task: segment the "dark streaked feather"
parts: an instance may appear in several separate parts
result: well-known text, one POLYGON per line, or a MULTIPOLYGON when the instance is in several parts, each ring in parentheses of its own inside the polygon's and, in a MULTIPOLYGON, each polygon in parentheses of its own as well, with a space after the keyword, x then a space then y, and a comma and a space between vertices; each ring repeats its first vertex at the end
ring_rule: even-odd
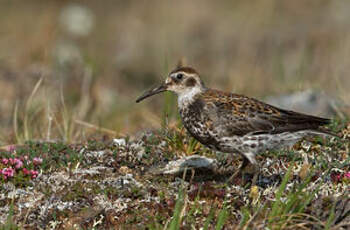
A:
POLYGON ((257 133, 266 133, 275 134, 285 132, 292 132, 304 130, 314 130, 322 133, 334 135, 319 128, 320 126, 329 124, 330 120, 325 118, 318 117, 281 109, 254 99, 245 96, 218 91, 209 89, 203 93, 202 97, 207 105, 207 109, 212 111, 215 110, 217 114, 218 125, 221 130, 222 135, 239 135, 241 136, 250 133, 254 134, 257 133))

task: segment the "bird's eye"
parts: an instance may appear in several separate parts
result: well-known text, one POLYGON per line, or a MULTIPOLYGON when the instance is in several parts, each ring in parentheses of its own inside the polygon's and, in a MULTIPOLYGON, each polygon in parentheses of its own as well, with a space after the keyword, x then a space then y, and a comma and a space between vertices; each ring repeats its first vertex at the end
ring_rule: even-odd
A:
POLYGON ((177 74, 176 78, 180 80, 183 78, 183 74, 182 73, 178 73, 180 74, 177 74))

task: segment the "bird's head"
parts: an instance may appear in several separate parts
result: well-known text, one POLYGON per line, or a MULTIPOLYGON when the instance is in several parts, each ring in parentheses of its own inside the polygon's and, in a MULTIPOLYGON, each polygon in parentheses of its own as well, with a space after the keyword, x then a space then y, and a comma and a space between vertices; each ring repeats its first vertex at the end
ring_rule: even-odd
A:
POLYGON ((206 89, 198 74, 193 68, 189 67, 181 67, 172 71, 168 76, 163 84, 146 92, 136 100, 137 103, 148 97, 165 91, 169 91, 173 92, 179 96, 179 100, 191 100, 192 97, 199 93, 204 91, 206 89))

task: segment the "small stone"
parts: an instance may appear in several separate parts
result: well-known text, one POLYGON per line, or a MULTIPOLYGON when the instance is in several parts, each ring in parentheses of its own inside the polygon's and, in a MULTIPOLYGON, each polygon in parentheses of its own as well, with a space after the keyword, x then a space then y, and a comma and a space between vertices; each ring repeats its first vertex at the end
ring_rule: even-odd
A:
POLYGON ((183 172, 186 168, 187 170, 192 169, 203 169, 212 170, 216 167, 217 163, 218 162, 214 159, 213 159, 198 155, 191 155, 193 156, 189 156, 173 161, 169 162, 165 167, 157 171, 155 174, 177 174, 183 172))
POLYGON ((119 146, 125 146, 126 144, 126 140, 123 138, 119 138, 121 139, 113 139, 113 144, 119 146))

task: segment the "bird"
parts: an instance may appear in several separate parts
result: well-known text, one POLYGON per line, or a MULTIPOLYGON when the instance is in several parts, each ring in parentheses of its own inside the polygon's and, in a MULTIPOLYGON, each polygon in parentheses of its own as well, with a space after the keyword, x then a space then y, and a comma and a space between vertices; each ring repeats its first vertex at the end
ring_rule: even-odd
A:
POLYGON ((199 74, 193 67, 183 66, 175 69, 169 73, 164 83, 147 91, 136 100, 136 104, 151 96, 167 91, 171 91, 177 95, 178 108, 182 122, 188 133, 205 146, 216 151, 231 153, 238 153, 244 158, 238 171, 230 177, 230 180, 250 164, 253 165, 254 175, 251 184, 255 186, 259 172, 259 166, 255 156, 267 150, 279 149, 292 146, 301 139, 309 135, 338 136, 323 127, 331 122, 331 119, 318 117, 276 107, 253 98, 238 94, 226 92, 206 87, 199 74))

